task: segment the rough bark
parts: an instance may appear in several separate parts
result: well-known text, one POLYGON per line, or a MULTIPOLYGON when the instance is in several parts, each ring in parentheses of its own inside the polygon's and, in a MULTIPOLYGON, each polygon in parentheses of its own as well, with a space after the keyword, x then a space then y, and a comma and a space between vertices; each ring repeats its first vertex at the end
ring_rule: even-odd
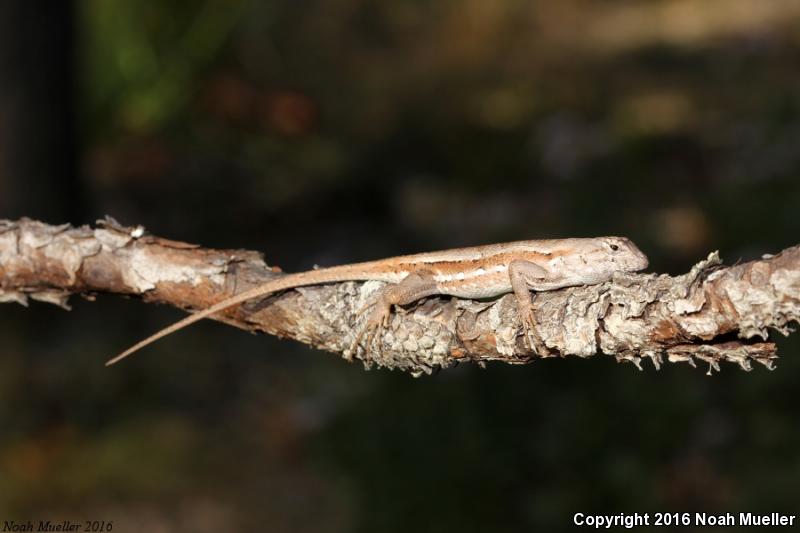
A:
MULTIPOLYGON (((708 363, 710 371, 726 360, 750 371, 753 360, 771 369, 777 356, 775 344, 768 341, 768 328, 788 335, 791 321, 800 322, 800 245, 761 260, 725 267, 715 251, 684 275, 625 274, 599 285, 576 287, 537 294, 534 304, 542 338, 554 356, 588 357, 601 352, 639 366, 646 357, 658 368, 664 362, 708 363)), ((32 220, 0 221, 0 302, 26 303, 31 299, 52 303, 68 309, 68 296, 78 294, 90 299, 98 292, 140 296, 145 302, 166 303, 189 310, 201 308, 281 274, 279 269, 267 266, 259 252, 209 249, 148 235, 142 227, 124 227, 107 217, 94 227, 52 226, 32 220)), ((418 375, 465 361, 527 363, 539 357, 528 350, 522 338, 513 295, 507 295, 489 303, 443 297, 429 298, 394 314, 389 327, 368 352, 355 354, 365 365, 404 369, 418 375)), ((348 282, 296 289, 229 310, 218 319, 241 328, 292 338, 330 352, 344 353, 364 318, 357 313, 384 284, 377 282, 348 282)))

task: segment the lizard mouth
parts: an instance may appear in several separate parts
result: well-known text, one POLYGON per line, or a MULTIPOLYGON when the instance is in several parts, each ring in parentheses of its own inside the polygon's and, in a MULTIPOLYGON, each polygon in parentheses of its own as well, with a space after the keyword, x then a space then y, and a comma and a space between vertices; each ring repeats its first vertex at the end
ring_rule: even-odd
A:
POLYGON ((638 251, 636 259, 637 259, 634 271, 645 270, 649 265, 649 261, 646 255, 640 251, 638 251))

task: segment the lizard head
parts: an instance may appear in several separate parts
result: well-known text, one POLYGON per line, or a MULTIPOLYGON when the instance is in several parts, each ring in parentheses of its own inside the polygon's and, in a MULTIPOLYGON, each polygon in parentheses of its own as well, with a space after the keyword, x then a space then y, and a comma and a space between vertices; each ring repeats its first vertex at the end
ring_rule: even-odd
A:
POLYGON ((595 240, 597 248, 594 254, 597 260, 608 264, 616 270, 628 272, 634 272, 646 269, 649 263, 648 259, 644 253, 631 241, 624 237, 608 236, 610 237, 600 237, 595 240))
POLYGON ((539 291, 570 286, 602 283, 612 278, 616 272, 635 272, 645 269, 648 265, 648 259, 628 238, 610 236, 604 237, 563 239, 554 243, 548 260, 542 265, 546 273, 537 281, 539 291))

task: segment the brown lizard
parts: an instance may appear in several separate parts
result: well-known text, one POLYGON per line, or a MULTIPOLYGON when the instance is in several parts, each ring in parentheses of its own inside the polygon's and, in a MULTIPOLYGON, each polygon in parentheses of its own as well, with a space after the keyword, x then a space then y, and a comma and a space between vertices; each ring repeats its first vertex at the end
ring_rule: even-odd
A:
POLYGON ((364 334, 368 334, 368 347, 379 329, 387 326, 393 306, 404 306, 431 295, 447 295, 465 299, 494 297, 511 292, 515 294, 523 331, 532 349, 540 353, 547 352, 536 332, 531 291, 546 291, 571 286, 598 284, 608 280, 617 272, 635 272, 648 267, 648 259, 631 241, 623 237, 596 237, 522 241, 416 254, 320 269, 286 275, 225 299, 204 310, 199 311, 152 335, 108 361, 105 365, 111 365, 155 341, 191 324, 249 300, 296 287, 347 281, 362 281, 371 280, 389 282, 380 294, 366 325, 354 339, 350 353, 355 353, 364 334))

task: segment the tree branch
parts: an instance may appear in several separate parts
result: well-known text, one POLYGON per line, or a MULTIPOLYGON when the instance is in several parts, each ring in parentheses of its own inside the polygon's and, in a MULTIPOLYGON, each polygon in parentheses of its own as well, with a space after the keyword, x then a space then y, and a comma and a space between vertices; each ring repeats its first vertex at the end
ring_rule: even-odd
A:
MULTIPOLYGON (((777 356, 775 344, 766 340, 769 328, 788 334, 790 321, 800 322, 800 245, 756 261, 725 268, 715 251, 684 275, 625 274, 599 285, 576 287, 537 294, 533 304, 541 335, 553 355, 589 357, 601 351, 640 366, 642 358, 649 358, 657 368, 664 362, 703 362, 718 371, 720 361, 734 362, 747 371, 755 360, 771 369, 777 356)), ((93 300, 92 294, 102 292, 139 296, 147 302, 166 303, 188 310, 206 308, 213 303, 279 275, 280 270, 267 266, 258 252, 207 249, 146 234, 142 227, 124 227, 107 217, 94 228, 50 225, 27 219, 0 222, 0 302, 14 301, 27 306, 28 298, 56 304, 68 309, 67 298, 74 293, 93 300)), ((429 374, 436 367, 450 367, 462 361, 527 363, 539 357, 525 349, 512 294, 487 303, 443 297, 430 298, 392 316, 391 324, 370 352, 355 356, 366 364, 429 374)), ((330 352, 343 353, 363 320, 356 312, 384 285, 379 282, 348 282, 296 289, 229 310, 219 319, 238 328, 292 338, 330 352)))

